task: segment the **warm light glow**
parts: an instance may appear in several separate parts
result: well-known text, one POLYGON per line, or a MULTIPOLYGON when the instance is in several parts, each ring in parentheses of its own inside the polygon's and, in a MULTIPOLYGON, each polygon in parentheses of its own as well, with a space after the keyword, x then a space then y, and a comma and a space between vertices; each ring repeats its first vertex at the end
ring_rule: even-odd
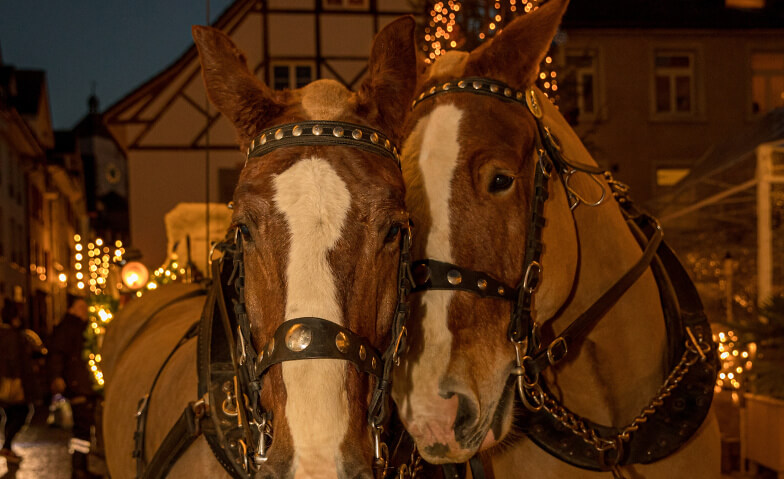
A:
POLYGON ((80 280, 77 284, 77 288, 80 289, 84 289, 84 285, 85 286, 83 282, 81 281, 80 280))
POLYGON ((125 265, 122 270, 121 275, 123 282, 129 289, 136 290, 142 288, 148 283, 149 273, 146 267, 141 262, 133 261, 135 262, 130 262, 125 265))
POLYGON ((99 239, 96 239, 95 244, 100 247, 103 243, 103 240, 101 238, 97 238, 99 239))
POLYGON ((75 247, 76 251, 82 251, 83 247, 81 244, 76 244, 75 247))
POLYGON ((60 273, 58 276, 58 278, 61 283, 65 283, 67 279, 67 275, 64 273, 60 273))
POLYGON ((81 241, 81 236, 79 234, 75 234, 73 238, 74 238, 74 241, 78 243, 79 242, 81 241))

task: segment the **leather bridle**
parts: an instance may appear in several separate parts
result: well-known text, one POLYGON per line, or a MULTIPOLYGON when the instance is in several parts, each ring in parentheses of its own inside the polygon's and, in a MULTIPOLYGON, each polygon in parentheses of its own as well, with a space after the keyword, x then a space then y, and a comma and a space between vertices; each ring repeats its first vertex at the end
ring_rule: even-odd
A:
MULTIPOLYGON (((389 344, 383 353, 377 350, 367 338, 324 318, 312 317, 300 317, 284 321, 260 351, 256 351, 252 339, 245 303, 245 271, 242 233, 238 227, 233 241, 233 253, 234 270, 230 279, 234 284, 237 295, 234 310, 238 325, 237 357, 239 366, 244 369, 251 405, 248 409, 250 425, 263 431, 252 459, 257 466, 267 461, 267 437, 272 438, 272 419, 270 411, 263 411, 258 401, 263 376, 271 366, 282 362, 317 358, 345 360, 354 364, 358 371, 376 377, 376 383, 371 399, 367 417, 373 438, 375 467, 382 470, 386 468, 387 450, 381 438, 383 428, 390 416, 389 401, 392 367, 399 361, 398 355, 406 335, 405 323, 409 312, 406 299, 411 286, 408 273, 411 238, 410 225, 401 228, 400 251, 397 279, 398 300, 393 317, 389 344)), ((392 159, 400 169, 398 150, 384 134, 367 126, 335 121, 305 121, 275 126, 263 131, 252 141, 248 150, 248 160, 261 157, 277 149, 298 146, 344 146, 358 149, 392 159)))
POLYGON ((466 291, 480 296, 506 300, 513 304, 507 335, 516 350, 515 363, 510 379, 516 384, 519 396, 530 413, 550 416, 537 424, 552 424, 579 437, 590 446, 582 458, 570 459, 574 452, 559 454, 555 445, 543 444, 529 428, 526 432, 536 442, 559 458, 579 467, 618 472, 619 465, 635 462, 650 462, 672 453, 679 445, 666 444, 662 451, 647 451, 647 457, 634 457, 624 451, 624 442, 661 406, 664 399, 670 396, 696 361, 702 361, 707 372, 699 380, 699 392, 700 420, 681 431, 682 442, 692 435, 707 412, 701 397, 712 392, 712 383, 715 379, 715 353, 708 324, 692 284, 662 240, 662 230, 657 220, 637 209, 626 195, 628 187, 614 180, 609 172, 595 166, 573 163, 564 156, 559 141, 543 122, 544 112, 537 90, 518 91, 501 82, 486 78, 466 78, 435 85, 419 95, 412 105, 412 109, 440 95, 467 93, 491 97, 502 102, 522 105, 532 114, 537 126, 534 154, 536 162, 523 264, 523 277, 517 286, 506 285, 491 274, 432 259, 417 260, 412 263, 413 293, 431 289, 466 291), (654 274, 661 268, 674 282, 685 283, 675 298, 695 310, 692 318, 674 318, 671 322, 684 325, 682 342, 680 327, 676 332, 676 363, 671 363, 672 372, 660 391, 668 392, 657 396, 641 418, 625 429, 597 426, 565 409, 549 394, 539 375, 575 351, 597 323, 647 269, 666 261, 663 268, 654 267, 654 274), (539 326, 544 322, 533 319, 534 298, 542 272, 542 233, 545 223, 543 213, 548 194, 547 182, 554 177, 563 183, 572 210, 581 203, 596 207, 605 200, 604 186, 592 175, 603 175, 644 252, 638 261, 552 341, 543 344, 539 326), (569 178, 578 172, 587 174, 603 188, 602 198, 594 202, 587 201, 569 186, 569 178))
MULTIPOLYGON (((245 277, 243 226, 235 227, 232 235, 212 248, 224 254, 217 260, 211 262, 213 277, 201 321, 192 326, 164 362, 149 392, 139 403, 134 455, 137 460, 137 477, 147 479, 162 478, 195 438, 203 433, 219 462, 232 477, 244 479, 253 475, 268 459, 268 450, 274 435, 272 412, 264 410, 260 403, 264 375, 273 365, 288 361, 323 358, 349 361, 360 371, 376 378, 368 410, 367 418, 373 439, 375 472, 382 477, 387 473, 388 449, 381 437, 390 417, 391 372, 405 346, 406 324, 409 313, 406 299, 411 287, 410 262, 411 231, 409 224, 401 226, 400 251, 397 278, 398 301, 393 316, 388 345, 383 352, 377 350, 368 339, 336 323, 317 317, 300 317, 284 321, 260 350, 254 348, 245 298, 245 277), (190 403, 149 462, 145 460, 145 429, 149 400, 161 371, 179 347, 198 335, 199 400, 190 403)), ((363 150, 392 160, 400 168, 398 150, 384 134, 367 126, 335 121, 303 121, 265 129, 251 141, 245 164, 278 149, 299 146, 343 146, 363 150)))

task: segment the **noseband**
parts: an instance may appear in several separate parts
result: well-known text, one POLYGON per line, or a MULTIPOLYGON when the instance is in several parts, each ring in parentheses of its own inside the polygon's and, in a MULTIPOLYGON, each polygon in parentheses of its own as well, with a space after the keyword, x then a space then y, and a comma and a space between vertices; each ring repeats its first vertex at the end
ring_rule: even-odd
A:
POLYGON ((512 310, 507 336, 517 352, 509 384, 516 383, 518 394, 530 414, 518 424, 534 442, 563 461, 582 468, 619 472, 619 466, 632 463, 649 463, 671 454, 695 433, 708 411, 717 369, 717 362, 710 329, 695 288, 675 256, 662 241, 662 230, 656 219, 636 208, 627 195, 628 187, 614 180, 609 172, 595 166, 573 163, 565 157, 558 139, 543 122, 544 112, 537 90, 518 91, 501 82, 485 78, 467 78, 430 87, 413 102, 412 109, 438 96, 459 93, 471 93, 522 106, 533 116, 537 126, 534 152, 536 163, 523 264, 525 273, 515 288, 498 280, 491 274, 432 259, 412 262, 413 292, 430 290, 457 290, 512 302, 512 310), (624 428, 597 425, 569 411, 554 398, 540 379, 541 372, 559 362, 576 349, 597 323, 649 267, 653 270, 660 292, 668 330, 670 373, 654 399, 630 425, 624 428), (534 297, 542 272, 542 232, 546 222, 543 213, 548 194, 547 181, 554 177, 562 182, 572 211, 579 203, 596 207, 605 201, 605 187, 593 175, 603 175, 643 251, 638 261, 552 341, 543 344, 538 321, 533 318, 534 297), (569 186, 569 180, 575 173, 584 173, 602 187, 602 197, 596 201, 587 201, 569 186))

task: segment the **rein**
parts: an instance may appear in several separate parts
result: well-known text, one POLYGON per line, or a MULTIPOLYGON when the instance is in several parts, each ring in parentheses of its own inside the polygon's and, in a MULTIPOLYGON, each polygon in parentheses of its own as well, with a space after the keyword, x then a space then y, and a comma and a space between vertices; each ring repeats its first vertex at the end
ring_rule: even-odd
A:
MULTIPOLYGON (((367 416, 373 439, 374 469, 382 478, 387 473, 389 452, 381 436, 390 418, 391 372, 405 346, 406 324, 409 313, 406 299, 412 283, 409 276, 411 236, 410 225, 402 227, 397 281, 398 299, 389 334, 389 344, 383 352, 377 350, 368 339, 324 318, 300 317, 284 321, 260 350, 254 348, 245 299, 244 239, 241 226, 234 229, 234 235, 213 247, 224 254, 212 264, 213 278, 198 330, 199 342, 199 400, 190 403, 148 464, 144 457, 144 419, 138 421, 136 435, 137 478, 163 478, 176 460, 199 435, 204 433, 215 456, 227 472, 236 478, 245 479, 252 477, 261 465, 268 461, 268 451, 274 436, 272 412, 263 409, 259 401, 264 375, 271 366, 287 361, 321 358, 339 359, 351 362, 358 370, 376 378, 367 416)), ((246 161, 263 156, 280 148, 299 146, 344 146, 358 149, 391 159, 400 167, 398 150, 384 134, 366 126, 336 121, 304 121, 267 128, 251 141, 246 161)), ((149 394, 140 402, 139 415, 145 418, 149 394)), ((195 335, 193 326, 170 355, 182 344, 195 335)))
POLYGON ((412 109, 437 96, 456 93, 470 93, 524 106, 538 124, 534 153, 537 157, 523 264, 525 272, 519 285, 512 287, 493 278, 491 274, 432 259, 416 260, 412 265, 415 293, 430 289, 467 291, 480 296, 503 299, 513 303, 507 335, 515 350, 515 364, 510 381, 516 384, 519 397, 529 413, 517 423, 535 443, 560 459, 581 468, 610 471, 620 478, 620 465, 652 462, 671 454, 695 433, 708 411, 717 369, 717 362, 710 329, 694 286, 672 252, 662 241, 662 229, 656 219, 638 210, 627 196, 628 187, 614 180, 610 173, 598 167, 570 162, 563 154, 559 141, 543 123, 544 111, 536 89, 518 91, 501 82, 485 78, 467 78, 430 87, 413 102, 412 109), (656 396, 634 421, 623 429, 597 425, 569 411, 558 402, 540 380, 541 373, 573 353, 601 319, 650 266, 653 270, 662 298, 670 343, 670 373, 656 396), (588 206, 598 206, 606 200, 606 189, 593 175, 603 175, 643 251, 639 260, 553 340, 543 345, 540 329, 541 323, 533 319, 534 298, 541 276, 542 231, 546 223, 543 213, 548 194, 547 182, 554 176, 563 183, 572 210, 582 203, 588 206), (578 172, 588 174, 602 189, 602 197, 596 201, 587 201, 569 186, 570 177, 578 172), (658 437, 652 441, 657 447, 639 446, 651 439, 640 439, 641 433, 661 434, 644 423, 672 422, 673 417, 682 421, 666 430, 668 438, 658 437), (682 413, 685 409, 693 416, 687 419, 682 413))

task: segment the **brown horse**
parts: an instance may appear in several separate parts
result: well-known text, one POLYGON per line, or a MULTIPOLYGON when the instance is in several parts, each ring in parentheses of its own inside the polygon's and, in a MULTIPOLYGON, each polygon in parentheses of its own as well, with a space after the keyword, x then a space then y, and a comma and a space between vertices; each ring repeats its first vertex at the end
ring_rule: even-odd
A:
MULTIPOLYGON (((374 40, 367 79, 355 94, 333 80, 319 80, 297 90, 272 91, 248 70, 244 56, 224 33, 205 27, 192 28, 210 101, 235 125, 243 153, 289 139, 290 146, 269 151, 262 159, 250 158, 243 169, 234 196, 232 238, 236 233, 244 245, 244 296, 254 349, 272 357, 273 335, 285 321, 306 317, 333 323, 362 337, 377 349, 387 344, 398 297, 398 273, 401 232, 408 223, 402 178, 391 142, 400 139, 402 121, 414 92, 416 58, 413 43, 414 19, 405 17, 388 25, 374 40), (356 129, 344 131, 331 121, 353 124, 356 129), (317 144, 318 137, 324 140, 342 139, 340 144, 317 144), (288 124, 263 136, 263 130, 288 124)), ((266 462, 259 462, 254 477, 285 478, 370 478, 374 451, 367 415, 374 382, 346 360, 320 358, 276 363, 267 368, 261 380, 260 405, 271 414, 274 426, 266 462)), ((143 297, 120 313, 107 334, 104 351, 106 394, 104 423, 108 464, 113 478, 135 477, 133 433, 138 400, 147 393, 167 355, 201 313, 204 298, 187 295, 199 287, 186 285, 162 288, 143 297)), ((147 408, 146 459, 150 459, 185 406, 196 399, 196 340, 190 340, 180 347, 163 368, 147 408)), ((167 477, 219 477, 228 476, 210 452, 202 435, 181 457, 167 477)), ((275 350, 303 351, 312 339, 307 333, 277 343, 275 350)), ((342 351, 350 340, 336 341, 334 334, 329 341, 342 351)), ((365 349, 357 355, 365 360, 365 349)))
MULTIPOLYGON (((516 405, 515 381, 531 363, 519 360, 527 345, 510 341, 511 286, 524 285, 526 245, 531 238, 531 212, 537 205, 532 198, 544 137, 558 137, 559 152, 572 163, 586 165, 587 171, 567 172, 565 184, 554 171, 542 169, 549 195, 542 207, 540 278, 531 315, 542 338, 555 338, 641 258, 641 246, 630 230, 605 178, 590 174, 597 165, 555 107, 533 85, 568 1, 554 0, 513 22, 494 38, 470 53, 448 52, 420 74, 421 93, 409 118, 402 156, 407 206, 417 230, 411 260, 431 259, 428 268, 413 273, 419 284, 434 281, 430 275, 445 273, 442 290, 429 289, 414 295, 409 326, 409 348, 394 376, 393 394, 401 419, 428 463, 462 463, 479 452, 498 478, 604 477, 609 474, 574 467, 546 452, 515 428, 515 421, 533 413, 516 405), (447 269, 437 270, 434 262, 445 263, 447 269), (607 201, 596 201, 606 192, 607 201)), ((659 290, 651 269, 646 269, 576 347, 572 343, 565 360, 543 372, 541 380, 565 409, 597 423, 623 427, 632 422, 653 399, 668 376, 666 331, 659 290)), ((719 432, 712 414, 686 444, 665 460, 622 468, 641 477, 719 477, 719 432)), ((556 424, 568 440, 589 441, 591 432, 575 420, 556 424)), ((623 440, 597 443, 619 458, 623 440)), ((536 394, 526 397, 532 409, 541 408, 542 396, 536 394)))

